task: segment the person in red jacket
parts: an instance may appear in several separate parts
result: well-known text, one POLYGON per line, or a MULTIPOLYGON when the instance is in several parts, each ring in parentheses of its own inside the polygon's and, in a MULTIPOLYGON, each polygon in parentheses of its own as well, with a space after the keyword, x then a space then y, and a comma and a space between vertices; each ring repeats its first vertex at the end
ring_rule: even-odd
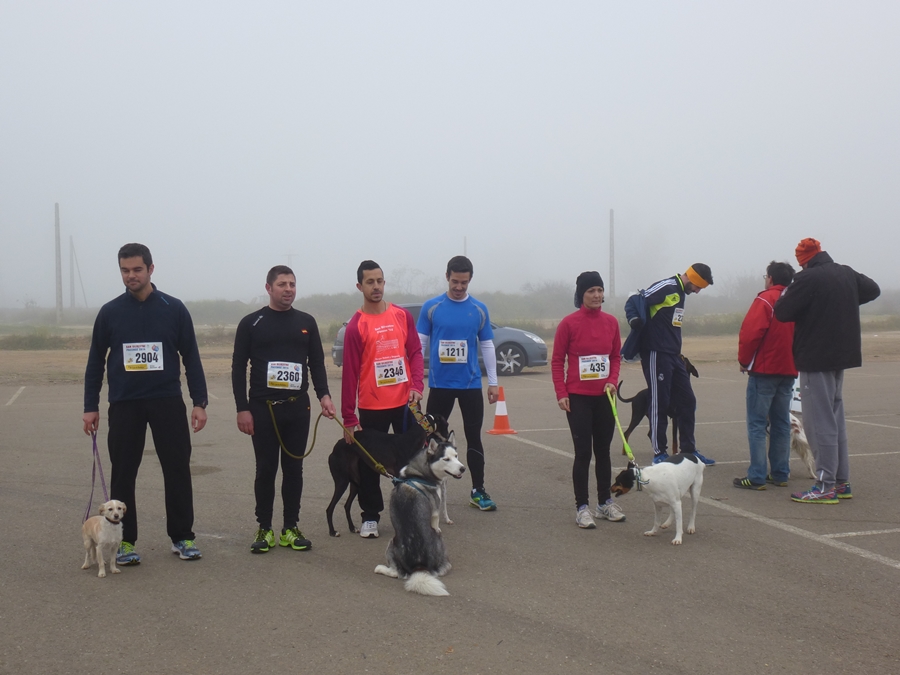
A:
POLYGON ((592 454, 595 459, 598 499, 596 517, 616 522, 625 521, 625 516, 610 496, 611 474, 610 446, 615 428, 615 418, 606 391, 615 393, 620 367, 621 342, 618 321, 601 310, 604 294, 603 278, 595 271, 581 273, 576 282, 575 305, 579 310, 563 318, 556 331, 551 364, 553 381, 559 407, 566 412, 574 444, 575 456, 572 473, 576 505, 576 523, 580 528, 590 529, 596 526, 589 508, 589 471, 592 454))
POLYGON ((767 268, 765 278, 765 290, 758 294, 745 317, 740 330, 738 359, 741 371, 749 375, 746 394, 747 428, 750 451, 750 467, 745 477, 734 479, 733 484, 737 488, 764 490, 767 483, 785 487, 789 478, 790 439, 790 408, 793 387, 797 374, 792 354, 794 324, 779 321, 774 315, 774 306, 794 277, 794 268, 787 263, 772 261, 767 268), (766 435, 767 422, 769 427, 768 464, 772 471, 767 471, 766 435))

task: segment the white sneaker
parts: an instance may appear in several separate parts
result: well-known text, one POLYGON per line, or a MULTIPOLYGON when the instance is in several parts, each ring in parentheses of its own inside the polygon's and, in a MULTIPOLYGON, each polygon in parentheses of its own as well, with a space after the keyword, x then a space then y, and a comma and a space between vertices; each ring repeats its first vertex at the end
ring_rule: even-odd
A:
POLYGON ((579 527, 585 529, 592 529, 596 527, 595 521, 594 520, 587 505, 583 505, 576 511, 576 522, 579 527))
POLYGON ((366 521, 362 523, 360 532, 360 536, 364 538, 379 538, 378 527, 378 523, 375 521, 366 521))
POLYGON ((608 520, 614 522, 620 522, 625 520, 626 518, 623 512, 616 502, 609 500, 606 504, 598 505, 595 514, 597 518, 608 520))

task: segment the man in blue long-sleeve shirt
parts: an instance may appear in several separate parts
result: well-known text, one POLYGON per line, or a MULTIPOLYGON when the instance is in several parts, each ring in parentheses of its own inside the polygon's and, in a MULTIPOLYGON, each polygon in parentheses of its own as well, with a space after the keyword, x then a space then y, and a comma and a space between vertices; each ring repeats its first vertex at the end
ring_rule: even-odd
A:
POLYGON ((192 484, 190 470, 191 442, 180 378, 182 360, 193 405, 190 418, 193 431, 200 431, 206 424, 207 388, 191 317, 181 301, 157 290, 150 280, 154 267, 149 249, 141 244, 131 243, 122 247, 118 252, 119 268, 127 292, 102 306, 95 321, 85 377, 83 428, 87 435, 99 429, 99 402, 105 369, 107 373, 109 409, 108 445, 112 469, 110 497, 125 502, 127 509, 123 522, 123 540, 117 556, 118 565, 139 565, 140 559, 134 548, 137 538, 137 512, 135 502, 135 484, 144 449, 146 430, 149 425, 164 477, 167 532, 172 541, 172 551, 185 560, 199 559, 201 554, 194 544, 192 484))

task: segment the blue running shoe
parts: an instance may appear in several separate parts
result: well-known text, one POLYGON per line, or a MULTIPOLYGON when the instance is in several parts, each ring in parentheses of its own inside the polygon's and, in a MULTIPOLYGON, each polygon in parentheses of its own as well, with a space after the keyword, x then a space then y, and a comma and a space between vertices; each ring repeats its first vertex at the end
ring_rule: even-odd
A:
POLYGON ((711 465, 715 465, 715 460, 704 456, 700 452, 695 450, 692 454, 693 454, 704 464, 708 466, 711 465))
POLYGON ((122 542, 118 550, 116 557, 116 564, 121 566, 138 565, 141 561, 140 557, 136 552, 133 544, 126 542, 122 542))
POLYGON ((194 540, 181 540, 172 544, 172 552, 179 555, 182 560, 195 560, 202 557, 201 553, 195 545, 194 540))
POLYGON ((483 511, 494 511, 498 508, 495 503, 486 492, 483 488, 479 489, 473 489, 470 498, 470 505, 478 508, 483 511))
POLYGON ((664 452, 659 453, 654 455, 652 462, 653 465, 666 461, 669 457, 668 453, 664 452))
POLYGON ((851 486, 849 482, 838 482, 835 486, 835 493, 839 499, 852 499, 852 493, 851 486))

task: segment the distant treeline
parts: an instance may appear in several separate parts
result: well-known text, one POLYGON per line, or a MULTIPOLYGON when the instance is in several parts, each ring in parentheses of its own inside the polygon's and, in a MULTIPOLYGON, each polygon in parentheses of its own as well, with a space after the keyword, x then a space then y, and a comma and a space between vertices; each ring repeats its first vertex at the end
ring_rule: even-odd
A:
MULTIPOLYGON (((82 348, 89 333, 98 309, 64 309, 62 326, 56 326, 56 314, 52 308, 28 307, 0 311, 0 349, 39 349, 82 348)), ((574 310, 574 288, 562 281, 525 286, 520 293, 494 292, 473 292, 474 296, 488 305, 493 322, 528 330, 547 338, 552 336, 560 319, 574 310)), ((724 281, 719 296, 704 292, 687 300, 687 319, 684 326, 684 335, 736 335, 747 309, 761 286, 761 279, 724 281)), ((221 344, 231 339, 234 327, 242 317, 265 304, 265 296, 249 303, 232 300, 186 301, 202 342, 221 344)), ((360 306, 361 296, 356 291, 349 293, 315 295, 298 298, 294 306, 313 315, 317 319, 324 342, 331 342, 339 329, 360 306)), ((900 330, 900 290, 885 290, 879 299, 862 307, 861 312, 866 330, 900 330)), ((622 308, 626 298, 622 297, 607 299, 604 309, 618 317, 623 334, 627 332, 622 308)), ((429 296, 405 293, 390 293, 386 299, 397 304, 425 301, 429 296)))

